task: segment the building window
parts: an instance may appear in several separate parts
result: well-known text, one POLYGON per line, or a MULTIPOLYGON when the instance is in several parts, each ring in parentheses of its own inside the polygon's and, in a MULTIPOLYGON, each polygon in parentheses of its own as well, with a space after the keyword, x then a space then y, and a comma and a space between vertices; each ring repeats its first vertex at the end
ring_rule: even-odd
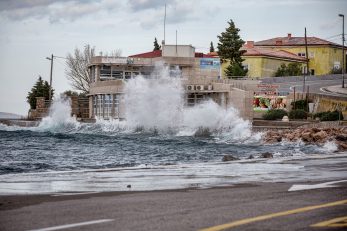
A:
POLYGON ((108 95, 104 95, 104 102, 103 107, 104 111, 104 115, 103 117, 107 119, 108 119, 112 117, 112 95, 106 94, 108 95))
POLYGON ((97 95, 97 111, 96 116, 102 118, 104 114, 103 111, 104 113, 103 106, 103 97, 104 99, 103 95, 97 95))
POLYGON ((298 56, 301 57, 306 57, 306 54, 301 52, 302 53, 298 53, 298 56))
POLYGON ((89 70, 90 80, 91 82, 95 82, 95 75, 96 77, 95 68, 96 70, 95 66, 91 66, 89 70))
POLYGON ((100 80, 106 80, 111 79, 111 66, 107 66, 103 65, 100 68, 100 80))
POLYGON ((123 71, 115 69, 112 68, 112 79, 123 79, 123 71))
POLYGON ((98 112, 97 108, 98 110, 97 105, 97 96, 93 96, 93 116, 96 116, 97 114, 97 110, 98 112))
POLYGON ((250 70, 249 67, 250 69, 250 65, 248 64, 242 64, 244 70, 250 70))

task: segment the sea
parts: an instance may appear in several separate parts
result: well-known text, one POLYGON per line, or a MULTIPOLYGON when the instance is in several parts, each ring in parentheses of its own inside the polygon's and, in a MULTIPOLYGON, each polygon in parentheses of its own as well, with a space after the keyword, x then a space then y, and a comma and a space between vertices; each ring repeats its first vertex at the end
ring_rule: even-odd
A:
POLYGON ((343 179, 347 174, 347 170, 338 164, 347 163, 347 153, 336 153, 337 148, 335 143, 329 142, 320 145, 306 144, 302 142, 281 142, 273 144, 264 143, 262 139, 263 132, 253 132, 250 121, 242 119, 235 108, 225 108, 210 100, 191 107, 185 107, 181 78, 172 77, 167 69, 161 67, 160 78, 147 79, 140 76, 127 82, 124 95, 127 107, 124 120, 106 119, 97 118, 95 123, 78 122, 71 114, 70 101, 64 97, 57 97, 52 104, 48 117, 43 118, 38 127, 19 127, 0 124, 0 195, 72 193, 115 191, 138 191, 229 186, 242 183, 257 182, 278 182, 327 179, 343 179), (226 162, 222 161, 224 155, 232 155, 240 160, 226 162), (271 152, 274 157, 270 159, 260 158, 264 152, 271 152))

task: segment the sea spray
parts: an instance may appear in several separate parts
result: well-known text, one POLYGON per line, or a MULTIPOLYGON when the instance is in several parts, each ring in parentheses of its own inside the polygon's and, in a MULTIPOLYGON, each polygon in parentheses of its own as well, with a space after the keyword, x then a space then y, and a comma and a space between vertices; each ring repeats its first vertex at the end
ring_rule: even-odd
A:
POLYGON ((128 128, 132 128, 135 131, 153 131, 161 133, 173 133, 179 136, 191 136, 196 135, 200 136, 211 135, 227 135, 229 139, 235 140, 248 138, 252 135, 249 122, 242 119, 235 108, 230 107, 226 109, 220 106, 211 99, 205 101, 192 107, 185 107, 184 102, 185 98, 181 80, 181 76, 177 69, 173 72, 165 66, 161 64, 157 64, 153 73, 149 79, 140 76, 127 82, 125 88, 126 121, 128 128))
POLYGON ((80 127, 80 123, 77 122, 75 117, 71 116, 71 103, 69 98, 64 96, 62 96, 53 100, 51 107, 49 109, 49 113, 47 117, 44 117, 39 125, 36 130, 42 131, 59 132, 68 132, 72 130, 76 130, 80 127))
POLYGON ((180 122, 181 118, 181 113, 183 109, 183 88, 179 77, 173 76, 175 77, 170 76, 168 68, 162 65, 157 65, 151 79, 145 79, 142 75, 128 81, 125 86, 125 115, 128 126, 137 130, 142 127, 145 130, 158 130, 162 132, 167 132, 171 129, 177 128, 177 126, 180 122))

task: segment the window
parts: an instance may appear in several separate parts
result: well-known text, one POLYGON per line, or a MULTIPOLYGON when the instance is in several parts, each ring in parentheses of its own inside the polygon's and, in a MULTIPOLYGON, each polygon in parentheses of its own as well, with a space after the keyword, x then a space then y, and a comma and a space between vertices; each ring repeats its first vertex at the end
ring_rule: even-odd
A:
POLYGON ((108 95, 104 95, 104 106, 103 104, 104 110, 104 115, 103 117, 108 119, 112 117, 112 95, 106 94, 108 95))
POLYGON ((298 56, 301 57, 306 57, 306 54, 304 53, 298 53, 298 56))
POLYGON ((103 97, 104 99, 103 95, 97 95, 97 97, 96 104, 97 102, 96 108, 97 106, 96 110, 96 114, 94 114, 98 117, 102 118, 104 114, 103 111, 103 97))
POLYGON ((249 70, 250 65, 248 64, 242 64, 243 69, 245 70, 249 70))
POLYGON ((112 78, 115 79, 123 79, 123 71, 118 70, 114 69, 112 69, 112 78))
POLYGON ((90 81, 93 82, 95 82, 96 70, 95 66, 91 66, 89 70, 90 81))
POLYGON ((131 79, 131 72, 125 72, 124 75, 125 73, 125 78, 126 80, 131 79))
POLYGON ((97 105, 97 96, 93 96, 93 116, 96 116, 97 114, 97 108, 98 110, 97 105))
POLYGON ((111 78, 111 66, 106 66, 104 65, 100 67, 100 80, 106 80, 111 78))

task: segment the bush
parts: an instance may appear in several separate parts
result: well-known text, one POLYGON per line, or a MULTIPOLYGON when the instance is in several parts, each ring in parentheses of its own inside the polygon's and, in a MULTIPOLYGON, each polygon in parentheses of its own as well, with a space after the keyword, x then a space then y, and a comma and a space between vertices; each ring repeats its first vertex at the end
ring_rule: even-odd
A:
POLYGON ((293 108, 297 109, 301 109, 307 111, 308 105, 308 101, 306 100, 296 100, 298 101, 291 102, 291 106, 293 106, 293 108), (295 102, 295 106, 294 108, 294 104, 295 102))
POLYGON ((343 120, 343 116, 342 112, 336 111, 336 110, 332 112, 329 111, 325 112, 321 112, 314 114, 314 118, 318 118, 322 121, 332 121, 343 120))
POLYGON ((308 113, 305 110, 301 109, 296 109, 298 110, 294 110, 290 111, 289 116, 290 119, 307 119, 307 117, 308 113))
POLYGON ((287 116, 288 114, 285 110, 279 109, 273 109, 275 110, 270 110, 266 112, 263 116, 263 119, 268 120, 274 120, 281 119, 284 117, 282 116, 287 116))

